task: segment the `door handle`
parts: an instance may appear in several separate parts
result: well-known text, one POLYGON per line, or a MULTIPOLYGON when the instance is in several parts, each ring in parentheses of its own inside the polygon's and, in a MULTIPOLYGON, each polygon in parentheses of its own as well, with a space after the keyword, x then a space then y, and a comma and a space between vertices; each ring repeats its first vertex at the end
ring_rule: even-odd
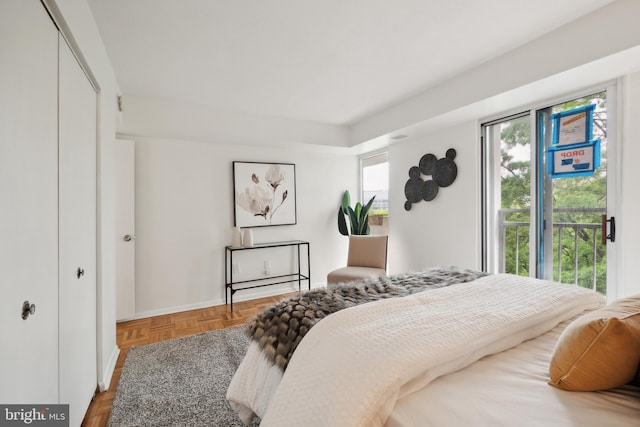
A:
POLYGON ((35 304, 30 304, 28 300, 24 302, 22 306, 22 319, 26 320, 29 316, 29 315, 33 315, 35 312, 36 308, 35 304))
POLYGON ((612 216, 610 219, 607 219, 607 215, 603 214, 601 217, 602 231, 602 237, 601 241, 602 245, 606 245, 608 238, 611 242, 615 242, 615 236, 616 232, 615 225, 615 217, 612 216), (609 223, 609 228, 610 232, 611 233, 607 234, 607 223, 609 223))
POLYGON ((135 239, 135 235, 132 235, 128 234, 123 237, 123 240, 128 242, 132 240, 133 239, 135 239))

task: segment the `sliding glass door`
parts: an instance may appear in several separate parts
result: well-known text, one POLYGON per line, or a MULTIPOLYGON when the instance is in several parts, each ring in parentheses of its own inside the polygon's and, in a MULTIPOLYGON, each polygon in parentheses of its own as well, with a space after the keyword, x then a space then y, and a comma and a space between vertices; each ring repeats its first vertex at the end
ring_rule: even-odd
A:
POLYGON ((612 221, 607 215, 607 147, 608 125, 607 92, 603 91, 544 108, 531 110, 483 124, 482 129, 483 170, 483 267, 490 272, 503 272, 576 284, 607 294, 607 246, 613 239, 612 221))

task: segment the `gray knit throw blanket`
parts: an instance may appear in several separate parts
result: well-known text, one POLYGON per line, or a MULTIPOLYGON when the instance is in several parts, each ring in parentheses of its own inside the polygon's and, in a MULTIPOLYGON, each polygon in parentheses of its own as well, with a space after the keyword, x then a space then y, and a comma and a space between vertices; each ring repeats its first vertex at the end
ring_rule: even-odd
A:
POLYGON ((258 343, 267 359, 285 371, 291 357, 299 343, 305 335, 317 322, 334 312, 357 305, 388 298, 405 296, 429 289, 433 289, 474 280, 488 274, 486 273, 453 267, 428 269, 422 272, 396 275, 347 283, 320 289, 311 290, 288 298, 264 310, 248 322, 248 335, 258 343))

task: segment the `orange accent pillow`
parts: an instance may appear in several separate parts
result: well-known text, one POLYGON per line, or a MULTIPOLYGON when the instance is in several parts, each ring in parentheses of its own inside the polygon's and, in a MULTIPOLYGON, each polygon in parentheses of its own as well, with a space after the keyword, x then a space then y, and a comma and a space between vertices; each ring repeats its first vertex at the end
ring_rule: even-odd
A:
POLYGON ((556 345, 550 365, 550 385, 566 390, 579 391, 594 391, 619 387, 633 380, 640 364, 640 294, 615 301, 607 306, 586 314, 572 322, 562 333, 556 345))

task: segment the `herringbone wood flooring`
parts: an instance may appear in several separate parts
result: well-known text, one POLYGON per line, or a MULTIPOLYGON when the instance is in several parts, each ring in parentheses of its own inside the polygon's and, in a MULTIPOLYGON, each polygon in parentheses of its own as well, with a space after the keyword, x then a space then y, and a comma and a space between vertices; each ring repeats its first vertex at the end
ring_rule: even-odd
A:
POLYGON ((83 427, 98 427, 107 426, 110 413, 121 372, 128 350, 133 346, 139 346, 213 330, 225 328, 242 324, 255 315, 262 309, 274 303, 291 294, 281 295, 248 301, 234 303, 234 310, 232 314, 228 306, 224 305, 212 307, 118 323, 116 327, 116 343, 121 350, 111 382, 109 390, 95 395, 82 423, 83 427))

